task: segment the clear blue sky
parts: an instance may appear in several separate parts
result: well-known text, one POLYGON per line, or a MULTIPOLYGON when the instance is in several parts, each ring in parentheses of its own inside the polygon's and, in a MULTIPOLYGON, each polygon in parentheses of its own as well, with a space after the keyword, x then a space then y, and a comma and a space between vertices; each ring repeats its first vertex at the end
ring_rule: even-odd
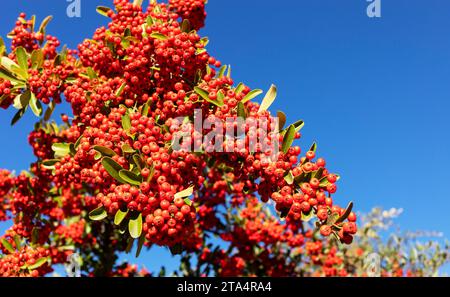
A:
MULTIPOLYGON (((450 123, 447 119, 450 108, 450 2, 443 0, 412 1, 402 0, 382 0, 382 18, 372 20, 366 16, 367 1, 363 0, 280 1, 256 0, 209 0, 207 27, 200 32, 210 38, 209 51, 223 62, 232 65, 235 82, 244 81, 251 87, 267 89, 271 83, 277 84, 279 97, 271 109, 286 111, 289 120, 304 119, 306 123, 301 144, 305 150, 314 139, 319 145, 319 154, 327 159, 331 169, 342 175, 336 200, 344 204, 350 200, 354 200, 356 209, 365 212, 376 206, 405 208, 405 212, 398 221, 403 230, 439 230, 450 238, 450 220, 447 212, 450 207, 450 189, 447 174, 450 163, 450 123)), ((82 18, 67 18, 65 0, 39 0, 31 1, 15 0, 2 3, 1 35, 5 36, 11 28, 18 13, 22 11, 37 14, 39 20, 50 14, 55 17, 47 30, 73 48, 85 37, 91 36, 96 27, 108 21, 95 13, 96 5, 111 5, 112 1, 81 0, 82 18)), ((24 170, 33 159, 26 137, 32 126, 34 118, 30 114, 12 129, 9 125, 13 111, 0 111, 0 168, 24 170)), ((166 252, 159 251, 156 255, 146 255, 142 260, 149 268, 161 263, 172 265, 166 252)))

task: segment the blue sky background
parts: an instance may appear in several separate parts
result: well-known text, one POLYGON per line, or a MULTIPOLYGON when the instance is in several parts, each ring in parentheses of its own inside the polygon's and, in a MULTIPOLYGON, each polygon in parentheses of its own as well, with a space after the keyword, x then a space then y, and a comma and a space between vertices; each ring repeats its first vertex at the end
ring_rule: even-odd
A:
MULTIPOLYGON (((404 208, 405 212, 397 221, 403 230, 438 230, 450 237, 450 221, 448 213, 450 206, 450 190, 447 173, 450 166, 450 145, 448 113, 450 108, 450 2, 443 0, 410 1, 406 0, 382 0, 382 17, 374 20, 366 16, 366 0, 277 1, 259 0, 210 0, 207 6, 208 17, 206 27, 200 33, 210 38, 209 51, 224 63, 232 65, 235 82, 243 81, 253 88, 267 89, 272 82, 278 86, 278 98, 270 110, 284 110, 291 121, 302 119, 306 122, 301 143, 305 151, 314 140, 319 144, 318 154, 326 158, 331 170, 342 174, 335 200, 345 205, 349 200, 355 201, 355 209, 366 212, 375 206, 404 208)), ((107 19, 94 12, 97 5, 113 6, 109 0, 81 0, 82 18, 69 18, 66 14, 67 0, 3 1, 0 34, 4 37, 13 26, 15 19, 21 11, 37 15, 39 21, 48 14, 55 17, 48 27, 48 32, 58 37, 72 49, 86 37, 91 36, 97 26, 106 25, 107 19)), ((1 110, 0 115, 0 167, 19 171, 27 168, 33 157, 27 142, 27 135, 36 119, 30 113, 12 129, 9 124, 14 112, 1 110)), ((139 261, 151 269, 164 264, 170 269, 176 262, 164 249, 158 249, 153 253, 144 255, 139 261)), ((67 107, 59 107, 58 112, 67 111, 67 107)))

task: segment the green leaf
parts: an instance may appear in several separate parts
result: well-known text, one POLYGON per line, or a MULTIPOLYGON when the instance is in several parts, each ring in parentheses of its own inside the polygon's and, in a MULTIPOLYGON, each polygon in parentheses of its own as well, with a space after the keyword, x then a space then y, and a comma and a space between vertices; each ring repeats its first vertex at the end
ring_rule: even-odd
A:
POLYGON ((140 212, 139 214, 136 218, 132 219, 130 219, 128 226, 129 232, 131 237, 135 239, 140 237, 142 233, 142 215, 140 212))
POLYGON ((134 154, 132 158, 134 163, 135 163, 135 165, 140 169, 138 170, 142 170, 145 166, 145 162, 144 162, 139 154, 134 154))
POLYGON ((6 250, 10 253, 14 253, 15 251, 15 250, 11 244, 12 243, 10 243, 4 238, 2 238, 1 241, 2 244, 6 250))
POLYGON ((16 96, 14 100, 13 106, 17 109, 22 109, 28 106, 31 99, 31 92, 30 90, 26 90, 26 91, 16 96))
POLYGON ((260 112, 267 110, 272 104, 276 98, 277 94, 277 89, 275 85, 271 85, 270 89, 269 90, 266 94, 260 106, 259 111, 260 112))
POLYGON ((243 103, 241 102, 239 102, 237 106, 237 113, 238 117, 245 119, 247 118, 247 112, 245 107, 243 103))
POLYGON ((11 122, 12 127, 15 124, 22 118, 26 111, 26 108, 22 108, 24 109, 20 109, 14 116, 11 122))
POLYGON ((122 152, 125 153, 132 153, 136 152, 129 144, 125 143, 124 143, 121 148, 122 152))
POLYGON ((39 50, 34 50, 31 55, 31 65, 33 69, 38 69, 42 68, 44 61, 44 55, 42 49, 37 49, 39 50))
POLYGON ((149 101, 148 101, 143 105, 141 113, 143 116, 148 116, 150 108, 149 103, 149 101))
POLYGON ((18 235, 17 234, 13 237, 17 250, 20 250, 22 242, 22 238, 18 235))
POLYGON ((242 100, 242 101, 240 102, 245 103, 249 101, 263 93, 263 91, 259 89, 257 89, 250 91, 242 100))
POLYGON ((143 246, 145 242, 145 237, 146 236, 142 235, 139 237, 138 244, 135 257, 138 258, 141 252, 143 246))
POLYGON ((22 47, 17 47, 19 48, 16 48, 15 52, 19 67, 22 69, 26 72, 28 72, 28 58, 26 50, 22 47))
POLYGON ((128 208, 125 212, 119 209, 116 213, 114 219, 114 224, 116 225, 120 225, 123 221, 127 215, 129 211, 128 208))
POLYGON ((315 141, 310 148, 309 151, 311 151, 316 152, 317 148, 317 145, 315 141))
POLYGON ((292 185, 294 181, 294 177, 292 173, 292 171, 289 171, 284 177, 284 179, 288 185, 292 185))
POLYGON ((131 125, 131 120, 129 115, 127 114, 126 114, 122 116, 122 124, 123 130, 127 131, 128 132, 129 132, 132 126, 131 125))
POLYGON ((235 92, 237 95, 241 93, 245 86, 243 83, 239 83, 235 90, 235 92))
POLYGON ((157 32, 154 32, 150 34, 150 37, 161 40, 167 40, 168 38, 167 36, 161 33, 157 32))
POLYGON ((70 153, 70 144, 66 143, 55 143, 52 145, 52 149, 55 153, 55 158, 57 158, 64 157, 70 153))
POLYGON ((48 105, 47 110, 45 112, 44 117, 44 121, 48 121, 50 119, 53 112, 56 106, 56 105, 52 99, 48 105))
POLYGON ((133 5, 140 7, 141 7, 143 0, 134 0, 133 3, 133 5))
POLYGON ((185 197, 184 202, 187 204, 185 205, 192 206, 192 200, 188 199, 190 198, 186 198, 185 197))
POLYGON ((217 101, 215 101, 209 98, 209 96, 208 92, 198 87, 194 87, 194 91, 199 95, 206 101, 215 105, 219 107, 223 106, 223 102, 221 103, 217 101))
POLYGON ((350 214, 352 210, 353 206, 353 202, 350 202, 347 207, 344 213, 336 220, 335 224, 337 224, 343 222, 350 214))
POLYGON ((217 100, 220 106, 223 106, 224 104, 224 100, 225 96, 222 91, 223 90, 219 90, 217 93, 217 100))
POLYGON ((33 265, 28 266, 29 271, 30 270, 34 270, 40 267, 46 263, 48 262, 48 258, 46 257, 42 258, 41 258, 37 260, 36 261, 33 265))
POLYGON ((279 131, 282 131, 283 128, 286 123, 287 118, 286 117, 285 113, 281 111, 277 111, 277 115, 279 123, 279 131))
POLYGON ((4 68, 0 68, 0 78, 10 81, 14 83, 19 84, 24 83, 24 80, 21 79, 15 76, 11 71, 4 68))
POLYGON ((116 155, 116 153, 111 149, 106 147, 100 146, 94 146, 93 149, 102 154, 102 156, 112 157, 116 155))
POLYGON ((150 28, 154 23, 154 21, 152 17, 150 16, 149 15, 146 19, 146 23, 150 28))
POLYGON ((2 37, 0 37, 0 56, 3 56, 6 52, 6 47, 4 41, 2 37))
POLYGON ((107 213, 104 207, 102 206, 92 210, 89 214, 89 218, 94 221, 99 221, 104 219, 107 217, 107 213))
POLYGON ((35 244, 38 242, 39 238, 39 228, 36 228, 36 227, 32 229, 32 243, 35 244))
POLYGON ((126 181, 121 178, 119 174, 120 171, 123 170, 123 167, 121 166, 111 158, 109 157, 104 157, 101 162, 106 171, 114 178, 118 181, 122 183, 126 183, 126 181))
POLYGON ((130 252, 132 248, 134 243, 134 239, 133 238, 129 238, 128 241, 127 246, 125 250, 125 251, 127 254, 130 253, 130 252))
POLYGON ((24 80, 26 80, 28 77, 28 72, 24 69, 20 68, 20 67, 17 63, 5 56, 1 57, 1 66, 8 71, 14 75, 24 80))
POLYGON ((185 19, 184 19, 181 24, 181 31, 184 32, 189 33, 191 30, 191 26, 189 20, 185 19))
POLYGON ((103 16, 108 17, 108 12, 112 11, 112 9, 108 7, 104 6, 97 6, 97 9, 96 10, 99 14, 103 16))
POLYGON ((88 67, 87 70, 87 74, 88 76, 91 80, 94 79, 98 78, 98 76, 94 69, 92 67, 88 67))
POLYGON ((224 75, 226 71, 227 67, 226 65, 223 65, 219 70, 217 77, 220 78, 222 78, 224 75))
POLYGON ((38 117, 40 117, 41 116, 43 111, 41 102, 38 100, 34 94, 35 93, 29 92, 31 93, 30 102, 30 107, 33 113, 38 117))
POLYGON ((134 173, 130 171, 126 170, 122 169, 124 170, 120 170, 119 175, 126 183, 133 185, 139 186, 142 182, 142 177, 137 175, 134 173))
POLYGON ((45 35, 45 30, 49 22, 51 21, 53 17, 51 16, 47 16, 42 22, 38 30, 38 32, 39 32, 45 35))
POLYGON ((296 131, 295 133, 295 128, 292 124, 288 129, 283 139, 282 150, 285 154, 287 153, 293 142, 295 137, 296 131))
POLYGON ((193 194, 194 186, 192 186, 188 188, 175 194, 174 197, 174 199, 179 198, 183 198, 191 196, 193 194))
POLYGON ((313 217, 314 219, 314 211, 311 210, 308 214, 306 214, 302 212, 301 215, 301 219, 303 222, 307 222, 311 220, 313 217))
POLYGON ((117 97, 121 96, 126 86, 126 85, 125 81, 119 88, 116 92, 115 95, 117 97))

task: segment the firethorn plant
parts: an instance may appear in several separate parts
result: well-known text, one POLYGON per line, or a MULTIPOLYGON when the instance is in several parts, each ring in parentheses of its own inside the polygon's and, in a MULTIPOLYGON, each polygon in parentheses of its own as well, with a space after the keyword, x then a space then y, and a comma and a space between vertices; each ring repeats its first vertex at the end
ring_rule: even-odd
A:
POLYGON ((316 158, 317 144, 313 144, 302 158, 300 148, 292 143, 301 137, 302 120, 285 127, 286 117, 282 111, 273 116, 268 110, 276 95, 276 87, 272 85, 260 104, 252 101, 263 92, 232 80, 231 69, 207 53, 208 39, 197 34, 206 17, 204 0, 171 0, 166 4, 151 1, 147 9, 142 9, 142 1, 114 0, 114 8, 98 7, 97 12, 110 19, 108 26, 98 28, 91 39, 86 39, 75 49, 62 48, 59 39, 45 33, 51 17, 45 18, 38 27, 34 16, 28 19, 22 12, 9 36, 11 51, 0 38, 0 106, 5 109, 13 107, 18 110, 12 120, 12 126, 30 109, 39 119, 28 139, 36 158, 28 171, 15 176, 7 170, 0 170, 0 221, 12 219, 13 225, 1 238, 0 276, 42 276, 53 271, 52 266, 67 262, 67 257, 76 251, 83 260, 81 270, 87 276, 150 275, 127 263, 117 264, 118 253, 131 250, 135 243, 137 257, 142 249, 157 245, 169 248, 173 253, 198 254, 200 261, 218 261, 217 275, 241 275, 249 260, 263 262, 263 275, 284 274, 289 275, 296 263, 273 258, 280 250, 269 247, 283 244, 291 249, 310 251, 313 244, 325 244, 328 237, 337 244, 350 244, 358 228, 352 202, 345 208, 337 206, 332 197, 340 176, 329 171, 323 158, 316 158), (278 133, 264 133, 261 128, 246 129, 230 153, 211 150, 216 144, 213 139, 200 145, 201 151, 175 150, 172 142, 179 131, 188 132, 196 145, 200 136, 209 132, 226 133, 210 127, 204 131, 188 129, 196 111, 201 110, 202 121, 244 118, 263 123, 278 133), (246 243, 261 242, 256 259, 247 259, 223 250, 208 251, 208 239, 212 234, 244 251, 246 243), (268 160, 266 151, 247 149, 254 135, 261 137, 264 144, 275 144, 282 149, 268 160), (73 115, 61 115, 62 124, 58 125, 51 117, 56 105, 64 101, 71 104, 73 115), (268 201, 274 205, 278 217, 265 215, 268 201), (319 233, 326 238, 309 242, 312 232, 319 233))

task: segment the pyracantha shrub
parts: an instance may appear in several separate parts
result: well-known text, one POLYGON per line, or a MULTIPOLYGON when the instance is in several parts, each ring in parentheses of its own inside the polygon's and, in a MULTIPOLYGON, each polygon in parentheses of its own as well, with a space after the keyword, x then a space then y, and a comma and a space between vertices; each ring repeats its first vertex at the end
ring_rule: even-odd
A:
POLYGON ((30 109, 39 119, 28 139, 36 159, 28 171, 13 175, 7 171, 0 171, 0 220, 11 218, 13 224, 1 239, 3 256, 0 260, 0 274, 7 276, 38 276, 51 272, 54 265, 65 262, 74 251, 83 258, 81 269, 88 276, 149 275, 126 263, 117 265, 118 253, 131 250, 136 240, 137 254, 153 245, 168 247, 173 253, 201 253, 200 258, 222 267, 216 274, 225 276, 245 274, 250 263, 261 263, 261 271, 268 275, 292 275, 298 263, 281 255, 279 246, 308 255, 321 248, 312 235, 318 233, 341 244, 350 244, 357 230, 356 215, 352 212, 353 202, 343 209, 335 204, 332 196, 337 190, 338 175, 329 170, 324 159, 316 156, 317 147, 315 143, 303 155, 293 141, 301 138, 302 120, 286 126, 286 115, 280 111, 275 115, 268 111, 278 92, 272 85, 260 103, 255 102, 262 91, 233 81, 230 69, 206 51, 208 40, 197 33, 204 25, 206 14, 204 0, 170 0, 166 5, 152 0, 147 8, 141 8, 142 1, 114 0, 114 8, 98 7, 97 11, 109 19, 107 26, 100 27, 74 49, 63 47, 58 39, 45 32, 51 16, 37 26, 36 18, 20 14, 14 28, 7 36, 11 41, 9 49, 0 38, 0 107, 18 109, 12 120, 13 125, 30 109), (210 235, 219 236, 232 250, 209 251, 205 242, 210 235), (51 118, 55 107, 65 101, 72 107, 72 116, 62 115, 59 125, 51 118), (278 215, 272 216, 265 212, 271 207, 278 215), (306 221, 315 221, 308 231, 306 221), (264 243, 255 252, 255 243, 264 243))

